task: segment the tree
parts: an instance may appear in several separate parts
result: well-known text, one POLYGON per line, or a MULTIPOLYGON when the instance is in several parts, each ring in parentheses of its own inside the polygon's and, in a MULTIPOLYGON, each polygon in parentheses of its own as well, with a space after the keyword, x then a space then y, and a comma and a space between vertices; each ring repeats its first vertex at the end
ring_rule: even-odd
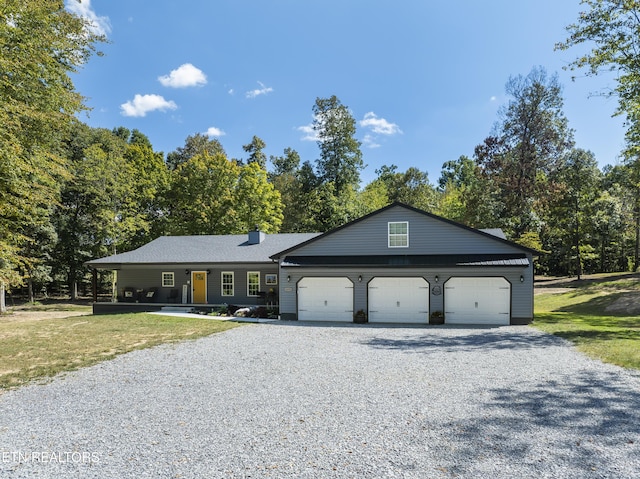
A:
POLYGON ((624 271, 629 267, 624 256, 624 224, 623 205, 620 192, 613 195, 607 191, 603 191, 593 205, 593 209, 594 213, 591 219, 593 226, 594 236, 598 243, 597 247, 599 259, 599 272, 605 272, 624 271))
POLYGON ((356 127, 356 122, 348 108, 342 104, 335 95, 328 98, 317 98, 313 110, 314 115, 313 128, 318 138, 317 143, 320 150, 320 157, 317 161, 318 176, 323 183, 333 183, 336 196, 340 197, 341 193, 349 188, 357 191, 360 181, 360 173, 364 167, 359 141, 355 139, 356 127))
POLYGON ((251 142, 249 144, 243 145, 243 150, 249 154, 249 158, 247 160, 247 164, 256 163, 262 168, 266 168, 266 163, 267 159, 266 155, 263 151, 266 146, 265 142, 261 139, 254 135, 251 142))
POLYGON ((536 202, 544 196, 549 175, 557 166, 559 161, 573 144, 572 135, 562 110, 563 100, 561 94, 561 87, 555 74, 549 78, 543 68, 535 68, 525 77, 520 75, 510 78, 506 86, 506 91, 512 98, 500 113, 501 117, 494 136, 487 138, 484 143, 476 148, 475 157, 485 176, 495 184, 495 190, 500 192, 500 198, 504 209, 500 213, 505 222, 504 226, 512 238, 516 239, 526 232, 537 229, 536 202))
POLYGON ((590 52, 582 54, 567 67, 572 70, 585 68, 587 75, 597 75, 603 72, 615 71, 617 86, 613 89, 602 93, 608 96, 617 96, 619 104, 616 114, 625 114, 627 122, 627 147, 625 153, 627 157, 640 157, 640 0, 581 0, 591 9, 586 12, 581 12, 578 21, 568 26, 569 37, 563 42, 556 43, 556 49, 564 50, 583 44, 594 45, 590 52))
POLYGON ((180 165, 172 173, 172 183, 169 195, 169 208, 168 229, 173 234, 189 235, 204 234, 234 234, 245 233, 258 225, 266 232, 277 232, 282 219, 280 196, 268 182, 266 173, 257 163, 241 166, 219 153, 212 156, 205 153, 196 155, 180 165))
POLYGON ((21 245, 31 239, 19 233, 21 228, 58 199, 58 182, 66 173, 64 161, 59 154, 59 144, 67 129, 74 121, 74 114, 84 108, 83 99, 76 91, 69 75, 86 62, 94 50, 94 44, 104 39, 90 30, 86 21, 65 10, 62 0, 4 0, 0 15, 0 123, 2 127, 0 138, 0 240, 0 310, 4 310, 4 292, 6 284, 16 283, 20 278, 15 272, 16 256, 21 245))
POLYGON ((437 213, 442 216, 475 228, 503 227, 499 216, 503 206, 498 200, 499 193, 488 177, 482 174, 481 168, 471 159, 463 155, 457 160, 444 162, 438 182, 440 192, 437 213))
POLYGON ((562 243, 573 248, 572 256, 574 263, 572 270, 580 280, 583 272, 584 264, 583 252, 592 248, 589 242, 589 235, 592 230, 593 205, 599 196, 601 176, 593 153, 579 149, 573 149, 565 158, 562 165, 554 175, 557 183, 561 185, 562 191, 558 198, 552 215, 556 230, 559 230, 562 243))
POLYGON ((283 218, 281 198, 280 194, 267 179, 267 173, 257 160, 241 167, 235 193, 239 233, 250 231, 257 225, 260 230, 269 233, 278 233, 283 218))
POLYGON ((118 244, 126 233, 129 223, 120 221, 136 194, 131 180, 136 176, 136 171, 124 158, 127 146, 124 140, 105 129, 94 129, 79 124, 68 137, 67 154, 70 171, 72 175, 62 186, 61 199, 54 212, 53 219, 58 238, 55 251, 54 272, 58 277, 63 277, 69 288, 71 298, 75 299, 78 293, 78 286, 83 280, 87 272, 83 264, 87 260, 116 252, 118 244))
POLYGON ((218 154, 225 155, 225 151, 220 142, 216 139, 212 139, 206 135, 198 133, 187 137, 184 147, 178 147, 175 151, 168 154, 166 163, 169 169, 173 171, 181 164, 187 161, 195 155, 207 153, 211 156, 218 154))
POLYGON ((396 172, 398 166, 394 165, 384 165, 379 169, 375 171, 378 175, 378 180, 384 184, 387 195, 388 203, 401 202, 422 209, 429 211, 433 211, 436 203, 436 193, 429 181, 428 174, 414 167, 408 168, 404 173, 396 172))
POLYGON ((640 268, 640 161, 628 161, 611 169, 607 176, 607 181, 620 188, 621 197, 623 205, 623 214, 626 218, 625 222, 630 233, 630 240, 632 251, 632 270, 637 272, 640 268))
POLYGON ((300 166, 300 157, 297 151, 290 148, 285 148, 283 156, 271 156, 270 161, 273 166, 273 171, 268 174, 269 181, 280 194, 283 207, 283 217, 281 227, 281 232, 289 233, 294 232, 304 232, 304 224, 306 223, 307 209, 299 206, 306 203, 306 195, 303 177, 303 171, 300 166))

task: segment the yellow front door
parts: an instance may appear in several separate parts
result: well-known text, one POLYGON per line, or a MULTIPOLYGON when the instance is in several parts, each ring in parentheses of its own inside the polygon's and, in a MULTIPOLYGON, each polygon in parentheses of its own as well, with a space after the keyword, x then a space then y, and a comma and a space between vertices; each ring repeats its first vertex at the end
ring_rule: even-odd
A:
POLYGON ((207 303, 207 281, 206 283, 207 273, 205 272, 192 272, 192 303, 199 303, 203 304, 207 303))

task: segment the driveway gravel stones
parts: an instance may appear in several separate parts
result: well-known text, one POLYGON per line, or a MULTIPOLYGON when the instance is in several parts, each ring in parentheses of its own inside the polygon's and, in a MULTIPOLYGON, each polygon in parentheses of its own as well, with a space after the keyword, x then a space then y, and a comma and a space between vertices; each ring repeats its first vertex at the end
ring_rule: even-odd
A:
POLYGON ((362 325, 324 325, 281 322, 241 327, 199 340, 128 353, 111 361, 0 395, 0 478, 287 478, 594 478, 640 478, 640 374, 590 360, 562 340, 525 326, 493 327, 393 327, 362 325))

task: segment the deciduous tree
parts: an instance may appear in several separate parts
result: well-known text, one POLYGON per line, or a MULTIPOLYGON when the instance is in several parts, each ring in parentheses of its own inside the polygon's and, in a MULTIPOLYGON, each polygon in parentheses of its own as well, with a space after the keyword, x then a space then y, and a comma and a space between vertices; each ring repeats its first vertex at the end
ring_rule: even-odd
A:
POLYGON ((318 139, 317 143, 320 150, 320 157, 317 161, 318 176, 323 183, 333 183, 336 196, 340 197, 343 191, 349 188, 357 191, 360 181, 360 173, 364 167, 359 141, 355 138, 356 130, 356 121, 347 107, 334 95, 329 98, 317 98, 313 109, 314 117, 313 128, 318 139))
POLYGON ((59 179, 66 175, 66 166, 60 154, 59 144, 76 113, 84 108, 83 99, 76 91, 69 75, 87 61, 94 49, 94 44, 103 39, 88 28, 87 22, 65 10, 62 0, 4 0, 0 12, 0 123, 2 127, 0 138, 0 267, 0 310, 4 310, 4 292, 6 284, 15 283, 19 278, 15 270, 18 251, 23 242, 31 239, 18 232, 27 232, 26 225, 44 209, 57 200, 59 179))

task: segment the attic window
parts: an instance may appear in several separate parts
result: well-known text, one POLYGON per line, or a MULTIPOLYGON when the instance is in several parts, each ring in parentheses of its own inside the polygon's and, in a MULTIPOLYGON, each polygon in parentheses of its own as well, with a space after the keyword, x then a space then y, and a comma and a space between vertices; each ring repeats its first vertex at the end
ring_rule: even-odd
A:
POLYGON ((408 222, 388 222, 388 248, 403 247, 409 247, 408 226, 408 222))

